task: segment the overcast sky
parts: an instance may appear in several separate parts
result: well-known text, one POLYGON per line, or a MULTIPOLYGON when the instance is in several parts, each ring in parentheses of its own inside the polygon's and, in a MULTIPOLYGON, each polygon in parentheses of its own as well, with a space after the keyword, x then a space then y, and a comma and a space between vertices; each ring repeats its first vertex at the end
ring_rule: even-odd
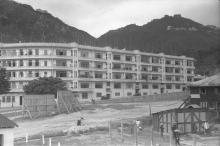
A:
POLYGON ((166 14, 171 15, 176 14, 180 14, 184 17, 186 17, 206 25, 208 24, 215 25, 220 27, 220 0, 15 0, 15 1, 31 5, 35 9, 41 9, 46 10, 54 16, 59 18, 67 24, 73 26, 77 28, 85 31, 96 37, 98 37, 103 34, 110 30, 119 28, 127 25, 132 23, 133 24, 141 25, 145 24, 153 19, 160 18, 166 14))

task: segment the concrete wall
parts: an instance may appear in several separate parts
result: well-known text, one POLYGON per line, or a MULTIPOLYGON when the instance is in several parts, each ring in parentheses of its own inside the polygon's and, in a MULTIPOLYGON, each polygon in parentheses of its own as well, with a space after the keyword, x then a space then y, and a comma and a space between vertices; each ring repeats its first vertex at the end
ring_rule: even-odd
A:
POLYGON ((3 136, 3 146, 14 146, 14 137, 13 130, 11 127, 10 129, 6 128, 7 129, 0 129, 0 134, 4 135, 3 136))

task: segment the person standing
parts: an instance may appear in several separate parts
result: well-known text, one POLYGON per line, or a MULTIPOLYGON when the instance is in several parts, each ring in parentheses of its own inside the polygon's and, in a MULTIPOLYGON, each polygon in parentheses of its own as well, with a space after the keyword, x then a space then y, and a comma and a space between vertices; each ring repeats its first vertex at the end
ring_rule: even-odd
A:
POLYGON ((161 137, 163 137, 164 129, 164 128, 163 124, 160 124, 160 129, 161 137))
POLYGON ((204 134, 206 135, 208 132, 209 128, 209 124, 206 120, 203 126, 204 128, 204 134))

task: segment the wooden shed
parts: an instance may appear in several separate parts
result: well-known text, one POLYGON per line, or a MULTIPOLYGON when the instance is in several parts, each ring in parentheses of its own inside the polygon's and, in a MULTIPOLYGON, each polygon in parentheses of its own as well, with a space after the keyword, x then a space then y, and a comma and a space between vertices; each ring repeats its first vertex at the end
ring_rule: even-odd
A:
POLYGON ((163 124, 165 133, 170 133, 171 131, 171 126, 175 124, 181 132, 183 134, 190 133, 194 133, 203 131, 203 125, 205 121, 212 122, 214 117, 216 113, 212 110, 197 108, 186 108, 182 109, 174 109, 163 111, 156 113, 153 114, 153 128, 154 130, 159 132, 160 130, 160 125, 163 124))

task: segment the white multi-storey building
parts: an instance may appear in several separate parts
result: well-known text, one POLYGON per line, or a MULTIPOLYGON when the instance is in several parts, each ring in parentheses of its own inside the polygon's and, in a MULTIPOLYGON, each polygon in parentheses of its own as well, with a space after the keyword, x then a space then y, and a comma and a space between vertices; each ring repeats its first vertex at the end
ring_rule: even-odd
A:
POLYGON ((176 56, 166 55, 162 53, 158 54, 142 52, 136 50, 132 51, 115 49, 108 47, 96 47, 80 45, 75 43, 22 43, 8 44, 0 43, 0 65, 6 69, 10 76, 11 92, 23 92, 23 86, 30 81, 39 77, 47 77, 51 76, 60 78, 66 82, 69 89, 76 92, 79 92, 82 99, 99 98, 105 96, 112 98, 117 97, 123 97, 137 95, 146 95, 180 91, 184 90, 187 84, 193 80, 194 74, 194 60, 195 59, 183 56, 176 56))

